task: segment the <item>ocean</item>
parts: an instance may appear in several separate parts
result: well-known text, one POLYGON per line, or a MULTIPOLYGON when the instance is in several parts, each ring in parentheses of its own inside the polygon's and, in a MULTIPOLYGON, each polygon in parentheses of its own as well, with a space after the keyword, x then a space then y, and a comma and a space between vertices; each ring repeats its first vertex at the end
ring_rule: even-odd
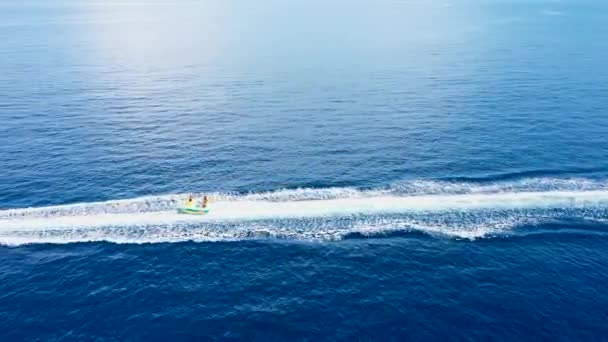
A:
POLYGON ((529 340, 602 341, 608 340, 608 66, 608 3, 602 0, 294 1, 205 0, 84 2, 73 0, 0 2, 0 341, 410 340, 523 341, 529 340), (201 216, 177 213, 188 196, 210 198, 209 213, 201 216))

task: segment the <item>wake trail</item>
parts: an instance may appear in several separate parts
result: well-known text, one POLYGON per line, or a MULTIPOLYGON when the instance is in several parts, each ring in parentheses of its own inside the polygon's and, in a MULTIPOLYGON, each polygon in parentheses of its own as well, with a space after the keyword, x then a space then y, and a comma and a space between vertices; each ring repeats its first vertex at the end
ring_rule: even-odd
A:
POLYGON ((105 240, 119 242, 149 242, 180 241, 186 239, 221 240, 266 236, 306 239, 335 239, 354 232, 374 232, 395 229, 419 230, 468 238, 480 237, 493 232, 502 231, 546 217, 557 218, 565 216, 605 219, 608 208, 608 188, 604 182, 586 180, 533 179, 501 183, 479 184, 420 181, 403 183, 380 189, 361 190, 352 188, 298 189, 252 194, 213 194, 209 214, 202 216, 178 214, 175 209, 184 201, 186 195, 153 196, 124 200, 33 208, 0 210, 0 243, 11 244, 46 242, 105 240))

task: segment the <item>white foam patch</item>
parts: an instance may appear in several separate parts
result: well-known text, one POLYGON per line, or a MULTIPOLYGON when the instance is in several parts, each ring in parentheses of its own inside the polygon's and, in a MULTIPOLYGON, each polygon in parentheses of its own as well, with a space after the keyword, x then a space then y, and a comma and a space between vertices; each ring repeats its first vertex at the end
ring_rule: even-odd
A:
POLYGON ((0 210, 0 243, 13 245, 27 243, 65 243, 87 241, 110 241, 120 243, 169 242, 189 240, 201 241, 236 240, 251 238, 275 238, 317 240, 336 240, 353 233, 367 235, 398 230, 416 230, 435 235, 476 238, 506 231, 537 218, 532 211, 557 209, 570 213, 580 210, 596 219, 603 219, 608 207, 608 188, 605 183, 582 179, 567 180, 540 178, 482 185, 468 183, 419 181, 397 184, 383 189, 359 190, 353 188, 299 189, 243 195, 225 194, 213 194, 209 214, 202 216, 179 215, 175 209, 185 199, 186 195, 151 196, 133 199, 36 208, 0 210))

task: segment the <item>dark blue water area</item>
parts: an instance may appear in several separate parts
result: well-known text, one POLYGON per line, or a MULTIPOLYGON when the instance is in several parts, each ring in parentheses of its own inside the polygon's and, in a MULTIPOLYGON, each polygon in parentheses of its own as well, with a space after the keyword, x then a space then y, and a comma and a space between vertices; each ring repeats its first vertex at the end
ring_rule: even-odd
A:
POLYGON ((0 2, 0 341, 335 340, 608 340, 608 128, 608 2, 601 0, 326 1, 152 1, 148 2, 9 1, 0 2), (229 223, 181 225, 153 211, 168 200, 140 200, 140 196, 181 196, 190 193, 233 194, 245 204, 223 214, 229 223), (301 200, 317 211, 329 188, 333 197, 356 195, 377 211, 351 213, 334 202, 334 217, 295 217, 289 204, 301 200), (231 219, 259 204, 244 195, 269 192, 278 214, 236 224, 231 219), (388 188, 390 197, 422 196, 422 210, 411 200, 402 213, 381 203, 388 188), (133 213, 112 206, 121 199, 133 213))
POLYGON ((234 340, 327 340, 373 339, 378 340, 540 340, 557 338, 567 340, 600 340, 608 335, 608 297, 602 286, 608 279, 606 268, 607 238, 580 234, 554 234, 490 239, 478 242, 443 240, 411 234, 400 237, 350 240, 324 244, 257 241, 233 243, 196 243, 129 245, 108 244, 38 245, 1 249, 0 322, 3 340, 204 340, 211 339, 234 340))

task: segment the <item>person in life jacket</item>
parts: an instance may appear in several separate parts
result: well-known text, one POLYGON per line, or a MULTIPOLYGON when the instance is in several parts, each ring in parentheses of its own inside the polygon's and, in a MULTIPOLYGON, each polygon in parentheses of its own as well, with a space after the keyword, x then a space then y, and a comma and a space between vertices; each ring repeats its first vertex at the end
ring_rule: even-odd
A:
POLYGON ((192 195, 189 195, 189 196, 186 202, 186 207, 193 207, 194 203, 194 199, 193 199, 192 195))

